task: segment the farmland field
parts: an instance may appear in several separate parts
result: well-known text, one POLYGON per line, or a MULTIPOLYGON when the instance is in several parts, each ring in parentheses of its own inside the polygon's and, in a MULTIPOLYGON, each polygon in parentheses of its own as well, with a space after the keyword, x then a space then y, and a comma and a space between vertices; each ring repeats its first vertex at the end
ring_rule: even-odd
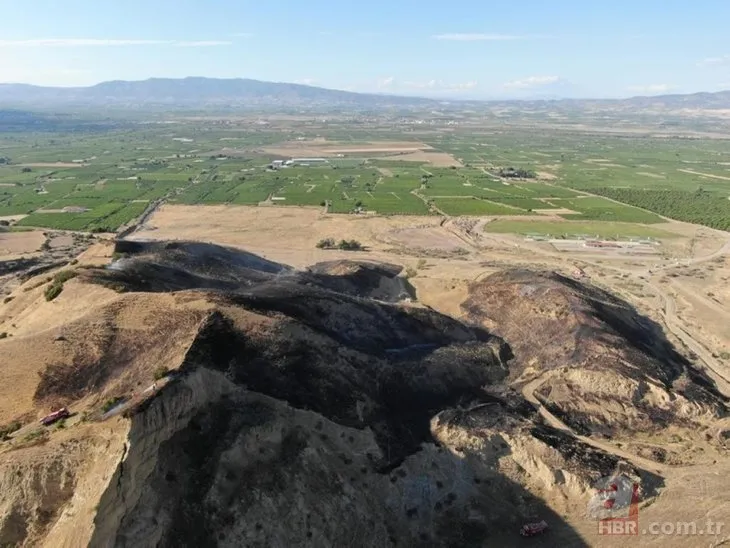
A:
POLYGON ((663 216, 726 230, 730 229, 730 150, 724 139, 673 139, 631 135, 614 135, 546 128, 530 129, 506 126, 497 131, 479 131, 461 128, 446 132, 430 131, 418 138, 393 128, 332 122, 310 130, 306 124, 282 122, 288 131, 296 130, 296 140, 277 126, 263 127, 243 121, 222 126, 203 120, 180 118, 171 126, 120 121, 113 130, 57 133, 40 131, 0 134, 0 216, 25 216, 18 225, 87 231, 114 230, 140 215, 152 203, 161 200, 173 204, 232 204, 315 207, 332 214, 423 215, 440 211, 448 215, 551 217, 549 223, 569 222, 611 226, 613 230, 628 224, 644 225, 663 222, 663 216), (332 156, 315 165, 270 169, 271 161, 286 158, 266 150, 329 150, 332 156), (389 145, 400 147, 410 146, 452 156, 464 166, 439 167, 426 161, 409 161, 409 154, 378 158, 389 145))
POLYGON ((573 235, 591 236, 608 239, 637 238, 664 238, 673 237, 672 233, 651 227, 630 223, 572 221, 568 222, 541 220, 520 220, 498 219, 486 224, 484 232, 501 233, 513 233, 525 235, 538 235, 558 238, 573 235))
POLYGON ((468 198, 464 199, 440 199, 436 200, 436 204, 441 210, 450 215, 472 215, 476 216, 481 215, 528 215, 527 211, 507 207, 502 205, 482 200, 468 198))

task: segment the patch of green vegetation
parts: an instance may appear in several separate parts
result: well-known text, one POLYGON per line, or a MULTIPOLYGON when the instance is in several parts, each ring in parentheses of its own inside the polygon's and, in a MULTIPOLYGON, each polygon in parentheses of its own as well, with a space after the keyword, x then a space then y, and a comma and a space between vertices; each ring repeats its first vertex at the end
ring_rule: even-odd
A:
POLYGON ((103 413, 106 413, 125 400, 125 397, 121 396, 116 396, 106 400, 103 404, 101 409, 103 413))
POLYGON ((38 442, 45 441, 48 437, 48 433, 46 430, 38 429, 39 430, 34 430, 25 435, 22 440, 24 442, 38 442))
POLYGON ((691 192, 675 190, 647 190, 616 188, 599 188, 592 191, 596 193, 626 203, 647 209, 677 220, 704 225, 713 228, 723 230, 730 230, 730 201, 727 196, 722 196, 701 190, 691 192))
POLYGON ((339 242, 337 247, 341 250, 353 251, 362 250, 363 248, 362 244, 356 240, 344 240, 344 239, 339 242))
POLYGON ((53 284, 62 284, 69 280, 74 278, 78 275, 77 271, 70 269, 66 269, 68 270, 63 270, 57 273, 53 278, 53 284))
POLYGON ((648 226, 637 224, 593 221, 587 222, 576 221, 526 220, 497 219, 486 224, 484 228, 485 232, 504 233, 510 233, 526 235, 538 235, 554 237, 565 237, 577 234, 595 236, 599 238, 612 239, 644 238, 663 239, 677 237, 675 234, 648 226))
POLYGON ((45 289, 44 294, 46 301, 51 301, 58 297, 61 293, 64 287, 60 284, 52 284, 45 289))
MULTIPOLYGON (((17 131, 0 133, 1 157, 12 159, 0 164, 0 215, 27 215, 12 231, 34 226, 93 232, 113 232, 140 215, 151 201, 164 197, 173 204, 258 204, 272 198, 275 205, 320 207, 330 201, 332 213, 373 212, 389 215, 428 215, 429 207, 411 192, 415 191, 451 214, 507 215, 554 207, 539 202, 547 198, 575 200, 579 188, 629 204, 624 207, 591 200, 577 204, 578 219, 609 222, 660 222, 630 204, 668 217, 727 229, 726 197, 730 194, 730 153, 720 140, 663 138, 562 129, 573 124, 635 128, 660 121, 649 113, 634 115, 631 120, 605 113, 600 116, 561 110, 561 128, 549 127, 551 120, 544 108, 532 111, 504 112, 499 115, 506 125, 488 135, 456 126, 440 132, 441 119, 432 118, 436 131, 419 132, 418 140, 461 160, 465 168, 446 169, 419 162, 407 162, 397 156, 376 161, 361 154, 331 159, 328 166, 295 167, 273 171, 265 168, 274 158, 255 149, 283 141, 281 128, 239 126, 224 128, 204 120, 179 120, 171 137, 171 127, 111 120, 91 123, 73 115, 39 132, 36 125, 28 125, 28 140, 17 131), (241 150, 251 150, 245 157, 227 157, 219 152, 224 140, 241 150), (524 179, 547 172, 556 176, 550 183, 524 179), (59 162, 69 165, 25 168, 23 164, 53 164, 59 162), (698 200, 690 196, 701 187, 709 195, 698 200), (530 130, 508 124, 516 120, 530 124, 530 130), (74 206, 89 210, 60 212, 74 206), (677 196, 651 193, 680 192, 677 196)), ((323 137, 331 142, 352 145, 364 142, 415 139, 411 127, 400 136, 397 129, 330 120, 315 130, 304 124, 294 130, 297 138, 323 137)), ((717 121, 668 117, 660 122, 681 130, 716 130, 717 121)), ((428 112, 407 115, 428 119, 428 112)))
POLYGON ((578 212, 574 214, 563 214, 562 217, 573 220, 594 220, 648 224, 665 222, 656 214, 599 197, 587 197, 572 199, 552 199, 553 204, 578 212))
POLYGON ((0 441, 6 441, 12 433, 20 429, 22 425, 19 421, 13 421, 11 422, 0 426, 0 441))
POLYGON ((74 270, 64 270, 59 272, 54 276, 50 285, 45 289, 44 294, 46 301, 52 301, 61 294, 65 282, 77 276, 79 274, 74 270))
POLYGON ((497 196, 495 197, 489 197, 489 200, 510 206, 520 208, 525 210, 554 209, 559 208, 559 206, 554 205, 546 201, 545 202, 533 198, 529 198, 506 196, 497 196))
POLYGON ((536 173, 533 171, 528 169, 511 167, 501 168, 495 173, 500 177, 507 178, 532 179, 536 177, 536 173))
POLYGON ((167 367, 163 366, 159 366, 154 370, 153 375, 153 377, 155 381, 157 381, 167 377, 170 372, 170 371, 167 367))
POLYGON ((438 198, 435 201, 436 206, 447 214, 456 216, 461 215, 472 215, 476 216, 485 215, 529 215, 529 213, 525 210, 511 208, 488 201, 471 198, 458 199, 438 198))

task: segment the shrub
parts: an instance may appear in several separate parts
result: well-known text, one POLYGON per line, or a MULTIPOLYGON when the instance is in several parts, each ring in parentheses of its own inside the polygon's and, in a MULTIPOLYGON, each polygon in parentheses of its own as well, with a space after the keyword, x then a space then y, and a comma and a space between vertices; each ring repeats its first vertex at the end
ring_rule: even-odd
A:
POLYGON ((170 372, 168 368, 164 366, 159 366, 154 370, 153 377, 155 381, 160 380, 166 377, 169 373, 170 372))
POLYGON ((338 244, 338 248, 342 250, 362 250, 362 244, 355 240, 346 240, 342 239, 338 244))
POLYGON ((69 280, 77 276, 77 272, 74 270, 64 270, 57 273, 52 279, 52 284, 45 289, 44 294, 47 301, 52 301, 62 292, 64 283, 69 280))
POLYGON ((31 432, 24 436, 23 441, 25 442, 36 441, 36 440, 40 441, 47 437, 47 431, 39 429, 31 432))
POLYGON ((44 294, 46 301, 51 301, 55 299, 62 291, 64 285, 53 283, 45 289, 44 294))
POLYGON ((4 339, 8 337, 8 333, 6 332, 0 332, 0 339, 4 339))
POLYGON ((121 396, 118 396, 107 399, 102 406, 102 412, 105 413, 112 409, 118 404, 124 400, 125 398, 121 396))
POLYGON ((9 438, 9 435, 21 428, 21 423, 17 421, 13 421, 13 422, 0 426, 0 441, 3 441, 9 438))
POLYGON ((3 299, 3 303, 6 304, 12 301, 15 298, 12 296, 8 296, 3 299))
POLYGON ((77 272, 74 270, 64 270, 59 272, 55 275, 53 279, 54 283, 62 284, 67 281, 77 276, 77 272))
POLYGON ((319 241, 316 245, 317 248, 324 249, 330 249, 335 247, 335 240, 331 238, 327 238, 319 241))

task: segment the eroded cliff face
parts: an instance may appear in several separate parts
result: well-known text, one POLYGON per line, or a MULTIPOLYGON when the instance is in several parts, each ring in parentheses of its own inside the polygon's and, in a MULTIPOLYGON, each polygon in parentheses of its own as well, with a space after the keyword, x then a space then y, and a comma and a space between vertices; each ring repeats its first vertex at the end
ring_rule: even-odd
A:
POLYGON ((581 541, 566 527, 561 529, 561 518, 518 481, 532 478, 546 489, 563 490, 566 496, 579 497, 589 491, 591 479, 614 470, 617 460, 607 457, 596 466, 567 459, 524 429, 530 418, 512 419, 516 411, 503 402, 433 420, 433 438, 394 462, 371 428, 355 428, 342 425, 316 412, 294 408, 283 401, 238 387, 218 372, 201 368, 175 383, 132 419, 129 453, 117 471, 101 501, 91 546, 444 546, 480 546, 487 542, 511 542, 522 521, 536 515, 550 520, 560 538, 581 545, 581 541), (207 399, 192 396, 203 391, 207 399))
POLYGON ((34 546, 74 548, 87 545, 91 538, 99 501, 124 454, 127 441, 128 425, 127 421, 117 421, 100 428, 95 425, 81 426, 74 432, 68 431, 44 444, 7 453, 0 458, 0 546, 34 546))

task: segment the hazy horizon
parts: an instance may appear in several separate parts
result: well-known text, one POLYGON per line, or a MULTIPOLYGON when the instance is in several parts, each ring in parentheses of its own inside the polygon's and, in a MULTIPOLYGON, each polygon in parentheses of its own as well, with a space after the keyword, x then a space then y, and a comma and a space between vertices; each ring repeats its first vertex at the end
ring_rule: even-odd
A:
MULTIPOLYGON (((90 88, 102 84, 114 82, 124 82, 131 83, 152 80, 174 80, 197 79, 226 80, 253 80, 273 84, 295 84, 337 91, 342 91, 373 95, 402 97, 418 99, 429 99, 443 101, 511 101, 549 100, 608 100, 671 95, 682 95, 686 93, 668 91, 660 93, 649 93, 628 95, 620 97, 598 96, 577 96, 565 97, 558 94, 542 93, 536 92, 532 95, 526 94, 519 97, 513 97, 506 95, 501 95, 474 97, 466 95, 452 95, 424 94, 393 91, 354 91, 350 89, 330 88, 313 84, 304 84, 288 81, 262 81, 243 77, 221 78, 191 75, 179 78, 153 77, 137 80, 107 80, 84 85, 57 85, 50 86, 20 82, 0 82, 0 86, 15 85, 22 86, 26 85, 40 87, 68 89, 90 88)), ((717 90, 710 92, 702 90, 685 94, 704 93, 716 93, 722 91, 730 91, 730 85, 727 89, 717 90)))

